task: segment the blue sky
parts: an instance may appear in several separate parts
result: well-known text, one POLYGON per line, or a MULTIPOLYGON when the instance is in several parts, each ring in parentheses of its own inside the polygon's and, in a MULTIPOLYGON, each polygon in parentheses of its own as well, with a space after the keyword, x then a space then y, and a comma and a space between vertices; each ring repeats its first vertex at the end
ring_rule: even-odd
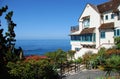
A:
POLYGON ((15 28, 16 36, 17 34, 16 39, 67 39, 69 38, 70 28, 72 26, 78 25, 78 19, 87 3, 95 4, 96 5, 105 2, 109 0, 0 0, 0 7, 6 5, 8 5, 9 9, 9 11, 12 10, 14 11, 13 21, 17 24, 17 27, 15 28))

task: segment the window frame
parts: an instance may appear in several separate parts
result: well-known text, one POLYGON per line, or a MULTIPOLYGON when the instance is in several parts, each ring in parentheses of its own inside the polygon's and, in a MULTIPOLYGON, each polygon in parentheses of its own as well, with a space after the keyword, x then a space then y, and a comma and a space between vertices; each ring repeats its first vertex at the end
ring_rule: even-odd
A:
POLYGON ((118 20, 120 20, 120 10, 118 13, 118 20))
POLYGON ((120 36, 120 29, 116 29, 116 35, 119 36, 120 36))
POLYGON ((108 20, 108 15, 105 15, 105 20, 108 20))
POLYGON ((105 39, 106 38, 106 34, 103 30, 101 33, 100 31, 100 37, 101 39, 105 39))
POLYGON ((83 24, 84 28, 88 28, 90 25, 90 18, 90 17, 83 20, 83 24))
POLYGON ((114 14, 112 12, 111 16, 111 19, 114 19, 114 14))
POLYGON ((81 48, 75 48, 75 52, 76 50, 77 52, 80 51, 81 48))

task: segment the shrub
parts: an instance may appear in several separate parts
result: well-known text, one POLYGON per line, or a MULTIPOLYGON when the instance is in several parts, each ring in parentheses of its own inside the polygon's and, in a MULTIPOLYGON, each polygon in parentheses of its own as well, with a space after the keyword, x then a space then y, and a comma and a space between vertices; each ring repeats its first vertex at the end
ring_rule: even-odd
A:
POLYGON ((17 63, 9 62, 7 65, 7 66, 10 70, 9 69, 9 74, 10 74, 12 79, 54 79, 52 78, 57 79, 58 79, 58 74, 56 70, 54 68, 52 64, 50 64, 48 60, 43 59, 43 60, 38 61, 32 60, 26 61, 28 62, 21 61, 15 62, 17 63))

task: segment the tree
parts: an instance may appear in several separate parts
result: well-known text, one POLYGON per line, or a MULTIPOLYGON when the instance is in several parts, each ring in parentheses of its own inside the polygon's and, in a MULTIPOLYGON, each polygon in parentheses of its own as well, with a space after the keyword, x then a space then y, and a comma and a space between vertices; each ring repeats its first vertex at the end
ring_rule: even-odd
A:
MULTIPOLYGON (((0 79, 6 79, 4 78, 8 79, 9 77, 7 76, 9 76, 7 72, 7 69, 5 65, 6 64, 5 60, 5 56, 6 50, 7 49, 6 46, 6 42, 7 42, 5 38, 6 38, 3 34, 3 28, 0 28, 0 79)), ((2 14, 6 12, 8 8, 6 5, 4 8, 3 6, 0 10, 0 16, 1 18, 2 14)), ((0 26, 2 26, 1 23, 1 19, 0 22, 0 26)))
POLYGON ((113 72, 111 71, 116 72, 120 74, 120 56, 118 55, 112 55, 112 56, 107 59, 106 59, 104 67, 104 71, 108 72, 105 74, 109 76, 110 76, 110 73, 113 72))
POLYGON ((67 53, 60 49, 57 50, 53 52, 50 52, 46 53, 46 56, 51 60, 49 61, 53 62, 54 66, 58 66, 62 61, 62 63, 67 60, 66 54, 67 53))
MULTIPOLYGON (((0 63, 2 64, 4 61, 4 55, 5 57, 4 53, 6 52, 6 42, 7 42, 5 38, 6 38, 3 34, 3 28, 1 28, 0 31, 0 63)), ((1 10, 0 8, 0 15, 1 17, 3 13, 5 13, 8 8, 6 5, 4 8, 3 6, 1 10)), ((0 27, 1 25, 1 20, 0 22, 0 27)))
POLYGON ((74 54, 77 52, 73 50, 69 50, 68 53, 69 58, 70 56, 71 62, 73 60, 74 56, 74 54))
MULTIPOLYGON (((8 31, 4 34, 3 35, 4 31, 3 33, 4 29, 1 27, 0 30, 0 79, 8 79, 9 78, 7 73, 7 69, 6 66, 9 61, 14 61, 14 62, 18 60, 19 59, 21 59, 19 57, 20 53, 19 52, 21 51, 17 51, 15 50, 19 50, 15 48, 15 40, 16 42, 15 38, 16 34, 15 36, 14 27, 17 25, 12 21, 13 11, 11 11, 7 12, 8 8, 8 6, 4 6, 6 7, 2 7, 0 10, 0 17, 2 17, 3 16, 4 18, 3 13, 6 13, 5 18, 7 22, 8 27, 8 31)), ((3 26, 1 24, 1 18, 0 20, 0 26, 3 26)))
POLYGON ((115 37, 114 41, 115 40, 116 49, 120 49, 120 37, 115 37))
POLYGON ((92 56, 92 51, 90 51, 86 52, 82 57, 83 57, 83 62, 86 66, 86 68, 89 68, 91 56, 92 56))
POLYGON ((97 59, 100 65, 104 64, 105 60, 105 56, 106 50, 103 46, 98 52, 98 54, 97 59))

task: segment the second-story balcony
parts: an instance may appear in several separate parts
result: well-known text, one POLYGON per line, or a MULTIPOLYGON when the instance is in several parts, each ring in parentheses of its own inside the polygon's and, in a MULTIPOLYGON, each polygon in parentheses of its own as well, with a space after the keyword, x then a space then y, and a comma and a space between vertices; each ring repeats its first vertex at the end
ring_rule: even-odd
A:
POLYGON ((71 33, 78 31, 79 31, 79 26, 78 25, 76 26, 71 26, 71 33))

